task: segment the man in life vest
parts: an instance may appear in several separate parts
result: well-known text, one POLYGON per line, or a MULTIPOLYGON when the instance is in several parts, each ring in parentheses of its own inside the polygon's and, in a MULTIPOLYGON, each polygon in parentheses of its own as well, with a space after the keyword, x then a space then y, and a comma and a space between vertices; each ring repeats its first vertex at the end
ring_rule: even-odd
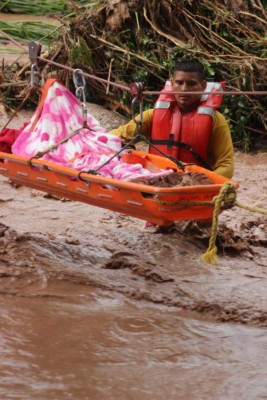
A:
MULTIPOLYGON (((194 163, 229 178, 233 177, 234 163, 234 150, 230 130, 225 117, 216 109, 221 105, 222 95, 215 93, 223 90, 224 83, 206 83, 204 66, 198 60, 185 60, 177 63, 173 69, 170 79, 166 84, 152 109, 145 110, 142 114, 141 134, 147 137, 150 141, 149 153, 161 155, 165 154, 185 163, 194 163), (205 90, 212 93, 203 94, 205 90), (195 94, 191 92, 203 92, 195 94)), ((119 136, 127 142, 132 139, 139 132, 136 121, 140 121, 140 116, 109 132, 115 135, 119 136)))

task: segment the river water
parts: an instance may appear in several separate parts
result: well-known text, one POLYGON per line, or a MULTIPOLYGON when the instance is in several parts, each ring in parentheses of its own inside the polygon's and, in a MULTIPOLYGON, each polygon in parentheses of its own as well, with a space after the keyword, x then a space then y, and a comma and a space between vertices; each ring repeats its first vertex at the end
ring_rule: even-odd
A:
MULTIPOLYGON (((0 399, 41 400, 185 400, 250 400, 267 399, 267 297, 266 290, 267 268, 267 216, 237 207, 223 212, 219 219, 219 263, 215 265, 204 264, 199 257, 207 248, 211 228, 194 223, 178 223, 170 233, 157 233, 154 227, 145 230, 144 222, 125 215, 83 204, 53 197, 28 188, 15 186, 6 178, 0 176, 0 300, 1 304, 0 325, 0 399)), ((234 180, 239 181, 238 200, 242 203, 266 209, 267 177, 267 153, 251 155, 235 152, 236 166, 234 180)), ((108 129, 119 124, 121 117, 95 105, 89 105, 89 111, 108 129)), ((9 126, 17 127, 30 118, 29 112, 22 112, 9 126)), ((2 127, 6 118, 1 118, 2 127)))

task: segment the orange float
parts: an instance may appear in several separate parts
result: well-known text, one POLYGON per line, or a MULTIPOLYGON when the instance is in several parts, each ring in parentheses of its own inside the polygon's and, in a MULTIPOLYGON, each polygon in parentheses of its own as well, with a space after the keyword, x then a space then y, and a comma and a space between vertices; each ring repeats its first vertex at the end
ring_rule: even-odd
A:
POLYGON ((194 165, 185 165, 184 171, 169 159, 159 156, 134 150, 123 156, 125 162, 134 163, 141 161, 144 167, 151 164, 162 169, 172 169, 176 172, 181 173, 188 172, 203 173, 211 180, 212 184, 195 186, 157 187, 150 185, 112 179, 86 172, 82 172, 69 168, 64 167, 36 158, 29 159, 18 155, 0 152, 0 173, 15 183, 55 195, 117 212, 148 221, 161 226, 168 225, 176 221, 187 220, 200 220, 212 218, 214 207, 212 203, 213 198, 218 195, 223 185, 231 180, 201 167, 194 165))

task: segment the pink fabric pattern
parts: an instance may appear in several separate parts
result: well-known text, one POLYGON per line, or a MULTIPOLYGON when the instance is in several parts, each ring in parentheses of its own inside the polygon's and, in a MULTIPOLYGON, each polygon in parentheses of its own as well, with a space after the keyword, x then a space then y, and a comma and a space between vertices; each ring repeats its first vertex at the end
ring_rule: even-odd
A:
POLYGON ((120 150, 122 146, 120 138, 107 133, 106 131, 93 116, 87 113, 87 124, 89 129, 83 127, 82 106, 77 98, 59 82, 55 81, 49 88, 43 107, 41 114, 33 130, 29 130, 35 118, 36 112, 33 115, 30 122, 22 131, 12 146, 12 153, 20 155, 29 158, 34 156, 37 152, 46 150, 50 146, 59 142, 75 131, 77 130, 76 134, 55 149, 44 155, 42 159, 64 166, 84 171, 91 170, 97 170, 101 167, 98 172, 105 177, 117 179, 128 180, 135 179, 139 177, 152 177, 165 176, 173 171, 163 170, 158 173, 152 173, 140 164, 129 164, 121 161, 120 157, 116 156, 108 164, 104 165, 114 154, 120 150))

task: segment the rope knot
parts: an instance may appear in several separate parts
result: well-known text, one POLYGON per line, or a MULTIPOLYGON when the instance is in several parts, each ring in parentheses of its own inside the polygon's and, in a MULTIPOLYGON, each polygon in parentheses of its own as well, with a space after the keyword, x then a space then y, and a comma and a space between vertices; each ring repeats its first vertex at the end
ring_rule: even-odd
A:
POLYGON ((223 185, 218 196, 217 196, 213 199, 214 203, 218 202, 220 206, 221 209, 227 209, 231 208, 235 206, 236 198, 237 194, 236 193, 236 189, 233 183, 234 182, 227 182, 223 184, 223 185))

